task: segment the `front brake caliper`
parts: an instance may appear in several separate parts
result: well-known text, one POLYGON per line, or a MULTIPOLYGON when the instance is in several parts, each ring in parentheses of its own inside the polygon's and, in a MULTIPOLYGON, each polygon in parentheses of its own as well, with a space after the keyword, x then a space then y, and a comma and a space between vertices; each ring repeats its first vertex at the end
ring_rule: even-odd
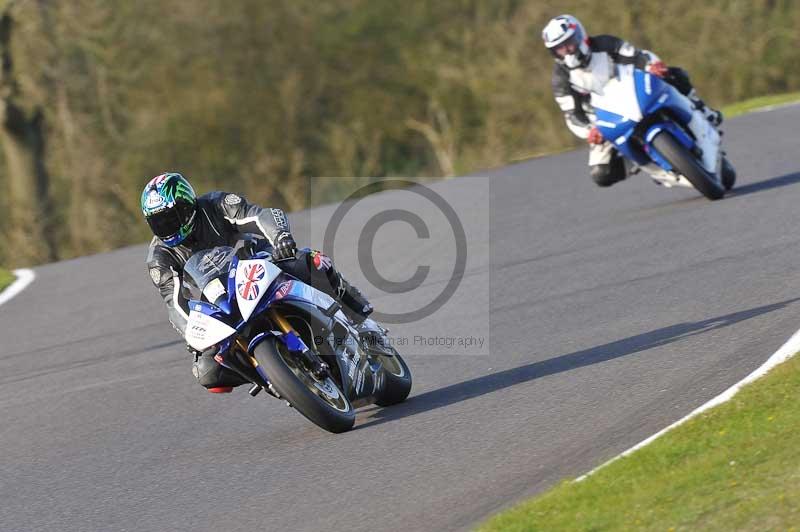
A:
POLYGON ((329 366, 321 359, 317 355, 313 350, 309 349, 300 337, 296 335, 293 331, 289 331, 280 337, 290 352, 297 354, 299 359, 314 378, 321 381, 329 377, 329 366))

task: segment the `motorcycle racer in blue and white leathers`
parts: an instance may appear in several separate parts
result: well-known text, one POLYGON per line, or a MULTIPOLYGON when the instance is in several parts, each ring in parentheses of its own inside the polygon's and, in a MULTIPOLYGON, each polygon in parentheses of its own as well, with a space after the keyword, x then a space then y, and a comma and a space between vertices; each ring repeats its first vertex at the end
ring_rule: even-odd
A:
POLYGON ((612 143, 605 140, 594 125, 594 113, 590 103, 592 92, 598 92, 614 74, 616 64, 632 65, 664 79, 692 101, 695 107, 703 111, 707 119, 716 127, 722 122, 722 113, 708 107, 698 98, 686 72, 679 67, 668 67, 651 51, 638 49, 619 37, 608 35, 589 36, 580 21, 573 16, 564 14, 551 19, 542 31, 542 39, 555 61, 552 77, 552 88, 555 99, 563 113, 568 127, 579 138, 586 139, 590 146, 590 175, 598 186, 607 187, 624 179, 628 173, 625 160, 616 152, 612 143))

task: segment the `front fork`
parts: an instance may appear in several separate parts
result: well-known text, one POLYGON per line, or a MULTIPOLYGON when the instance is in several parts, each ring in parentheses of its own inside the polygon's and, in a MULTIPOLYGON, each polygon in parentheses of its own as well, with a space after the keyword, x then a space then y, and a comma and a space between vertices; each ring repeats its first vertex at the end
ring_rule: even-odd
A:
POLYGON ((251 396, 256 396, 262 389, 266 389, 270 394, 277 398, 281 398, 279 394, 275 391, 266 375, 259 365, 256 359, 249 352, 247 343, 240 337, 237 337, 227 349, 223 349, 214 357, 218 362, 253 383, 252 387, 248 390, 251 396))
POLYGON ((315 379, 322 381, 330 376, 329 366, 311 349, 306 345, 291 325, 288 320, 281 315, 276 309, 270 309, 268 312, 269 319, 280 329, 284 336, 278 338, 287 348, 291 353, 295 354, 308 371, 313 375, 315 379))
MULTIPOLYGON (((218 362, 254 384, 248 392, 253 396, 257 395, 262 388, 275 397, 281 398, 271 384, 267 375, 261 368, 257 360, 252 354, 252 349, 259 341, 251 341, 249 346, 242 337, 237 337, 226 349, 222 349, 216 357, 218 362)), ((289 352, 298 358, 301 364, 318 380, 324 380, 330 376, 329 367, 315 352, 307 347, 288 321, 274 309, 270 309, 268 313, 269 318, 284 335, 276 337, 279 341, 283 342, 289 352)))

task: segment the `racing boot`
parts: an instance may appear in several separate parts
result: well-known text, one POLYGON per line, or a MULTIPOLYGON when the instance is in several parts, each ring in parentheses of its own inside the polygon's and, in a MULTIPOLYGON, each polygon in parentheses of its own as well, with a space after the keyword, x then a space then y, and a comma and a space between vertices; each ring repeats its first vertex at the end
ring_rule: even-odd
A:
POLYGON ((724 118, 722 112, 702 104, 703 105, 700 109, 704 114, 707 120, 715 127, 719 127, 722 123, 724 118))
POLYGON ((342 306, 342 310, 347 317, 356 324, 363 322, 373 311, 373 307, 359 290, 344 279, 334 266, 330 258, 318 251, 310 251, 307 256, 309 263, 309 269, 311 273, 312 285, 324 291, 337 300, 342 306), (320 275, 325 276, 320 279, 320 275))
POLYGON ((608 164, 597 164, 590 167, 590 174, 594 182, 601 187, 608 187, 616 183, 626 179, 629 174, 627 165, 624 158, 616 152, 611 158, 608 164))
POLYGON ((719 127, 723 121, 723 114, 719 111, 707 106, 703 100, 698 97, 695 90, 692 90, 688 96, 694 107, 702 112, 707 120, 715 127, 719 127))
POLYGON ((346 281, 338 272, 331 268, 332 276, 334 277, 331 281, 336 292, 336 298, 342 305, 342 309, 346 316, 352 321, 357 324, 361 323, 373 312, 374 308, 358 288, 346 281))
POLYGON ((361 323, 355 326, 359 333, 362 344, 370 354, 376 355, 393 356, 396 352, 392 346, 391 341, 388 336, 389 330, 379 324, 372 319, 368 318, 361 323))

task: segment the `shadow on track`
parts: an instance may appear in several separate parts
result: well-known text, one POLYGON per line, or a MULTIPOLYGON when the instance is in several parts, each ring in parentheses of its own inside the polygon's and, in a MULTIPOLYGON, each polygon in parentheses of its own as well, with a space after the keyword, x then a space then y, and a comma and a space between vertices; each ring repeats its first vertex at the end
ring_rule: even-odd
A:
POLYGON ((788 186, 800 183, 800 171, 782 176, 772 178, 762 181, 748 184, 736 187, 728 194, 728 197, 736 197, 780 187, 788 186))
POLYGON ((365 428, 440 408, 543 377, 611 360, 661 346, 686 338, 729 326, 785 307, 800 300, 795 298, 783 302, 762 306, 696 322, 681 323, 587 349, 488 375, 483 376, 411 397, 404 403, 389 408, 366 410, 373 416, 355 429, 365 428))
MULTIPOLYGON (((726 194, 725 198, 734 198, 777 188, 794 185, 800 183, 800 172, 796 172, 785 175, 771 178, 761 181, 737 186, 732 190, 726 194)), ((671 212, 677 208, 690 209, 709 202, 700 195, 691 197, 681 198, 662 203, 634 208, 629 213, 638 219, 644 216, 650 217, 656 214, 671 212)))

